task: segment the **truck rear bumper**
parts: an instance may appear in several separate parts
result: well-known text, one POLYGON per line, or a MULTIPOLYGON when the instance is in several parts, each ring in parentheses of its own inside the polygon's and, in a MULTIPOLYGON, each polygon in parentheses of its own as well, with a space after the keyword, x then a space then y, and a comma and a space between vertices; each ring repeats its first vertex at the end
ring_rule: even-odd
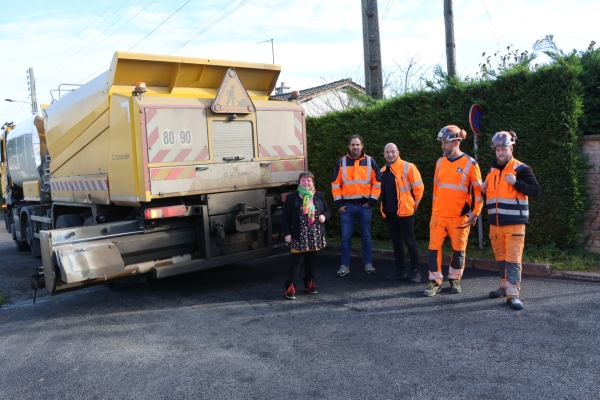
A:
POLYGON ((250 260, 289 252, 289 249, 284 245, 271 248, 264 248, 226 255, 212 258, 208 260, 203 259, 191 260, 186 262, 157 267, 152 269, 153 278, 157 279, 187 273, 208 269, 238 262, 241 262, 250 260))
POLYGON ((282 244, 215 256, 208 258, 201 258, 194 226, 187 225, 151 232, 140 229, 136 222, 121 222, 111 224, 72 228, 40 232, 40 240, 44 273, 45 288, 53 295, 132 276, 150 273, 157 279, 212 268, 229 264, 288 252, 287 246, 282 244))

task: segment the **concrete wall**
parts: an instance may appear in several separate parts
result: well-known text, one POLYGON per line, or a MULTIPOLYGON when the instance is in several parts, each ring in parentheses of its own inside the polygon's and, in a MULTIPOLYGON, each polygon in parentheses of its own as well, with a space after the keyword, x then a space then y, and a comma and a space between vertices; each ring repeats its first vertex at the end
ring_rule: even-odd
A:
POLYGON ((591 252, 600 254, 600 134, 598 135, 586 135, 581 137, 581 144, 584 155, 586 155, 591 166, 587 174, 588 192, 590 196, 591 205, 589 210, 585 215, 585 220, 583 228, 583 233, 586 238, 586 248, 591 252))

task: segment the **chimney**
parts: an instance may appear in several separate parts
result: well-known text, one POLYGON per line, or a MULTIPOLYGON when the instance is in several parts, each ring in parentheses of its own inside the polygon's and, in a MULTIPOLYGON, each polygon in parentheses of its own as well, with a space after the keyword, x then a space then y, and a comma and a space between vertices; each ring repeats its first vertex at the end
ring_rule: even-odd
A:
POLYGON ((288 99, 288 101, 290 101, 297 100, 299 97, 299 91, 295 90, 293 90, 290 95, 288 99))
POLYGON ((281 86, 275 88, 275 94, 279 95, 280 94, 290 93, 291 91, 291 87, 287 86, 285 86, 285 82, 281 82, 281 86))

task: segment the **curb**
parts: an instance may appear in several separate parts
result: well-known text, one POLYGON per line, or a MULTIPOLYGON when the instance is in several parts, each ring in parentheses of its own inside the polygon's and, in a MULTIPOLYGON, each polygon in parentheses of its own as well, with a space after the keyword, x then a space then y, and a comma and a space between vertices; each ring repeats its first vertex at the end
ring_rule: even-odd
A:
POLYGON ((555 270, 550 273, 552 277, 568 279, 579 280, 598 282, 600 282, 600 274, 595 273, 577 272, 571 271, 555 270))
MULTIPOLYGON (((558 270, 554 270, 550 264, 531 263, 525 262, 522 265, 522 274, 532 276, 560 278, 596 282, 600 282, 600 273, 579 272, 558 270)), ((471 258, 466 258, 465 267, 486 270, 495 272, 499 271, 495 260, 471 258)), ((373 249, 373 259, 394 260, 394 255, 393 250, 381 249, 373 249)), ((340 246, 336 245, 330 245, 321 251, 340 254, 340 246)), ((351 252, 351 256, 358 257, 362 257, 362 251, 357 248, 352 248, 351 252)), ((450 261, 450 256, 445 256, 441 259, 443 264, 448 265, 450 261)), ((428 259, 427 255, 420 255, 420 263, 427 263, 428 259)), ((407 255, 406 261, 409 260, 407 255)))

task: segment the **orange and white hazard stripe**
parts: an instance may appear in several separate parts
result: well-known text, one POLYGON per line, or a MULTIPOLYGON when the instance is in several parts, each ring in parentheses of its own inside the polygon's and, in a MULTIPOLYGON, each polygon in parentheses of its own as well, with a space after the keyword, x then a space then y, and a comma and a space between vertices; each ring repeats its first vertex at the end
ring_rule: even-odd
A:
POLYGON ((267 146, 259 145, 259 157, 282 157, 303 155, 303 136, 302 111, 294 111, 294 143, 274 146, 267 146))
POLYGON ((209 156, 208 147, 196 147, 181 149, 165 149, 160 147, 160 129, 158 125, 158 118, 156 118, 159 109, 150 108, 146 110, 146 131, 148 151, 148 159, 149 163, 179 162, 200 161, 208 160, 209 156))
POLYGON ((290 160, 288 161, 277 161, 271 162, 271 172, 275 173, 279 172, 296 171, 304 171, 304 160, 290 160))
POLYGON ((195 166, 190 167, 181 167, 165 168, 161 168, 151 169, 151 179, 154 181, 161 181, 183 179, 191 179, 195 178, 195 166))

